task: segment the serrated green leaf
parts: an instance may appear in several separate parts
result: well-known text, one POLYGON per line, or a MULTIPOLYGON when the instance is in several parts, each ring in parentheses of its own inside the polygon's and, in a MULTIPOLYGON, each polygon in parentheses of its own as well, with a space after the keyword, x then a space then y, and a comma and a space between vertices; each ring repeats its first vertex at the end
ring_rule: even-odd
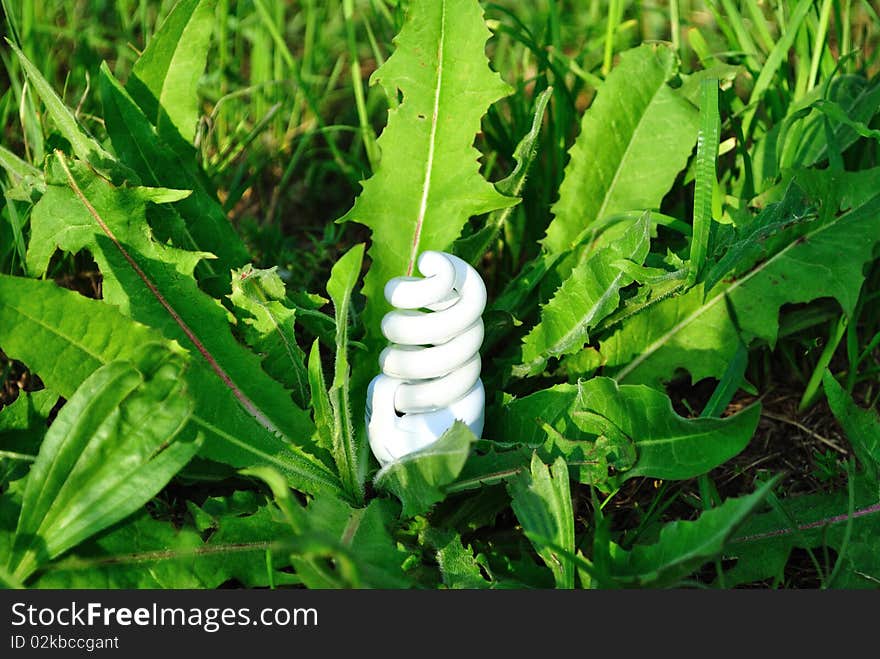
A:
POLYGON ((332 267, 327 289, 333 303, 336 323, 336 354, 334 376, 328 394, 333 413, 333 434, 332 439, 333 453, 341 479, 349 495, 357 502, 362 501, 366 466, 366 443, 361 441, 352 420, 349 392, 350 384, 350 367, 348 361, 348 329, 351 298, 360 274, 364 251, 364 244, 357 244, 348 250, 332 267))
POLYGON ((198 107, 198 81, 204 70, 215 20, 214 12, 215 0, 179 0, 151 39, 147 47, 133 66, 131 76, 126 87, 156 128, 161 137, 174 147, 181 139, 192 145, 199 116, 198 107))
POLYGON ((431 528, 428 540, 437 549, 436 557, 441 573, 444 585, 451 589, 482 589, 491 587, 492 583, 483 576, 479 561, 470 546, 464 546, 459 534, 448 530, 444 531, 431 528))
POLYGON ((298 406, 305 407, 309 400, 309 388, 304 353, 297 343, 294 328, 296 309, 285 303, 286 297, 285 285, 276 272, 276 267, 262 270, 249 265, 232 272, 232 292, 228 297, 233 304, 246 341, 251 348, 261 356, 263 370, 290 390, 298 406))
POLYGON ((655 587, 672 586, 711 559, 721 554, 733 533, 761 503, 779 479, 774 479, 760 486, 754 493, 741 497, 728 499, 717 507, 702 513, 696 520, 670 522, 661 529, 657 542, 645 545, 638 545, 628 552, 614 545, 611 555, 610 567, 614 579, 624 584, 655 587))
POLYGON ((755 406, 727 419, 684 419, 674 412, 670 399, 663 393, 643 386, 619 385, 609 378, 597 377, 576 385, 561 384, 506 403, 500 426, 499 437, 518 437, 527 442, 541 444, 540 454, 546 460, 565 457, 579 481, 600 486, 638 476, 675 479, 689 478, 704 473, 740 452, 751 438, 760 414, 760 406, 755 406), (608 467, 613 467, 618 476, 609 473, 608 467))
POLYGON ((862 265, 871 259, 874 246, 880 239, 880 196, 876 196, 864 205, 805 233, 734 281, 718 283, 706 296, 700 284, 683 295, 667 299, 631 318, 599 346, 609 372, 619 381, 647 383, 659 386, 680 368, 689 371, 693 380, 722 376, 737 345, 737 329, 727 310, 733 308, 743 341, 748 345, 757 338, 775 344, 779 325, 779 310, 782 305, 806 302, 822 297, 834 297, 848 316, 854 308, 863 279, 862 265))
POLYGON ((570 157, 559 192, 559 198, 552 208, 554 216, 542 243, 553 254, 571 249, 585 227, 621 211, 656 209, 686 163, 697 137, 698 110, 667 84, 677 66, 672 50, 663 46, 643 45, 621 54, 620 61, 599 89, 596 98, 583 117, 580 134, 569 152, 570 157))
POLYGON ((476 437, 464 423, 458 421, 435 442, 421 450, 407 455, 391 463, 378 472, 374 480, 375 487, 389 491, 399 498, 403 504, 403 516, 409 517, 424 513, 433 505, 446 497, 445 486, 452 484, 461 472, 468 457, 472 442, 476 441, 476 437))
POLYGON ((56 246, 73 253, 85 248, 91 251, 103 275, 102 290, 104 299, 137 321, 153 327, 192 351, 197 361, 215 374, 243 408, 272 433, 279 433, 301 446, 307 446, 314 428, 307 413, 293 404, 281 385, 264 373, 257 358, 236 341, 228 327, 226 311, 218 302, 199 290, 192 275, 195 264, 205 254, 185 251, 154 241, 145 219, 145 205, 155 198, 155 189, 116 187, 75 162, 70 166, 59 152, 57 165, 63 185, 52 183, 31 213, 32 239, 29 248, 29 262, 34 273, 45 272, 48 257, 56 246))
POLYGON ((9 567, 19 579, 26 579, 36 568, 143 506, 175 475, 198 450, 201 440, 193 433, 181 435, 193 408, 192 400, 185 392, 182 373, 188 361, 179 353, 173 355, 163 349, 151 348, 136 366, 129 362, 113 362, 95 371, 66 403, 52 424, 29 473, 9 567))
MULTIPOLYGON (((53 283, 0 275, 0 344, 9 356, 21 360, 37 373, 50 389, 68 398, 97 368, 116 360, 132 360, 143 346, 170 344, 159 332, 125 317, 114 307, 103 302, 85 298, 71 291, 58 288, 53 283)), ((241 406, 227 385, 208 367, 195 360, 187 371, 188 389, 196 404, 191 423, 207 437, 201 453, 205 457, 238 467, 272 465, 282 473, 292 487, 312 493, 324 490, 341 495, 342 489, 335 475, 313 456, 269 431, 241 406)), ((259 365, 255 362, 252 369, 259 373, 259 365)))
POLYGON ((533 454, 530 470, 522 473, 508 483, 508 489, 512 497, 512 507, 527 536, 535 536, 530 538, 538 554, 553 574, 557 588, 574 588, 575 567, 568 557, 547 544, 545 540, 569 553, 573 553, 575 548, 574 523, 568 469, 562 457, 556 459, 551 468, 542 462, 537 454, 533 454))
POLYGON ((867 203, 880 190, 880 166, 853 171, 843 171, 831 169, 799 169, 787 173, 779 187, 785 190, 794 181, 806 191, 812 199, 822 200, 822 209, 831 215, 837 214, 838 211, 847 211, 867 203), (836 199, 837 204, 832 203, 836 199))
MULTIPOLYGON (((515 148, 513 155, 516 164, 511 174, 495 184, 497 190, 503 194, 512 197, 517 197, 521 194, 528 172, 538 153, 538 138, 543 122, 545 111, 553 92, 553 88, 548 86, 535 100, 535 111, 530 129, 522 138, 515 148)), ((509 206, 491 214, 484 227, 472 235, 456 241, 453 247, 453 253, 475 266, 503 229, 514 208, 509 206)))
POLYGON ((293 543, 290 529, 280 511, 273 505, 268 505, 252 492, 241 492, 254 500, 250 505, 244 506, 225 497, 208 499, 200 508, 213 518, 210 536, 191 562, 193 571, 205 588, 213 588, 233 579, 247 588, 299 584, 301 579, 280 570, 291 565, 284 545, 293 543))
POLYGON ((8 355, 25 363, 39 375, 48 388, 69 399, 78 387, 98 368, 113 361, 133 361, 140 350, 154 344, 163 346, 168 343, 158 332, 124 317, 114 308, 99 301, 83 297, 72 291, 58 287, 54 283, 0 274, 0 344, 8 355))
POLYGON ((183 157, 171 149, 156 131, 143 111, 113 76, 106 64, 101 64, 99 84, 106 128, 114 149, 120 160, 135 171, 145 185, 156 187, 172 187, 192 190, 192 194, 166 208, 170 217, 162 223, 154 222, 158 238, 163 241, 170 238, 177 247, 209 252, 217 256, 216 261, 202 262, 205 277, 212 277, 212 286, 222 293, 228 290, 227 274, 230 269, 244 265, 249 259, 246 248, 227 217, 216 197, 205 182, 193 156, 183 157))
POLYGON ((716 241, 714 252, 715 262, 708 267, 703 278, 704 287, 708 290, 714 287, 725 277, 738 277, 748 272, 760 260, 773 254, 775 250, 793 240, 806 231, 809 227, 799 226, 816 219, 817 215, 814 205, 809 195, 800 187, 798 180, 793 180, 787 185, 782 199, 767 206, 746 226, 731 231, 726 239, 716 241))
POLYGON ((447 251, 469 217, 515 204, 518 200, 503 196, 479 174, 478 152, 472 145, 488 106, 511 90, 489 67, 484 48, 490 34, 482 18, 482 10, 477 0, 416 0, 410 3, 405 24, 395 40, 396 52, 371 76, 371 82, 380 84, 393 105, 400 91, 404 100, 389 110, 388 123, 377 142, 382 156, 374 175, 363 183, 363 189, 351 210, 339 221, 356 221, 372 229, 371 264, 362 289, 368 301, 363 316, 370 352, 364 359, 374 360, 383 341, 380 331, 380 318, 390 309, 383 295, 384 284, 393 277, 413 274, 418 255, 425 250, 447 251))
POLYGON ((579 384, 579 393, 571 413, 572 420, 585 432, 597 435, 609 435, 608 423, 634 442, 638 453, 638 458, 631 469, 621 474, 622 481, 637 476, 667 479, 687 479, 705 473, 736 455, 744 449, 753 435, 760 417, 760 405, 756 403, 735 415, 723 419, 709 418, 686 419, 676 414, 667 395, 644 385, 619 385, 611 378, 597 377, 579 384))
POLYGON ((571 354, 581 349, 589 340, 589 331, 619 306, 621 289, 634 281, 614 264, 619 259, 629 259, 641 266, 648 253, 650 245, 650 223, 646 212, 641 219, 630 227, 619 240, 593 254, 575 267, 551 300, 541 309, 541 320, 523 339, 522 364, 513 368, 514 376, 538 375, 544 368, 549 358, 571 354))

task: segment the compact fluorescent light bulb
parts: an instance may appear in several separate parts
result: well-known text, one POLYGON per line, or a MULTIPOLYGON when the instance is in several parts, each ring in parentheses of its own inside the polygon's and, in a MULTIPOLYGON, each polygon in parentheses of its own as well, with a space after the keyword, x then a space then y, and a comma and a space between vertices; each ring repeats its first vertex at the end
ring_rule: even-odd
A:
POLYGON ((485 393, 480 377, 481 362, 479 352, 485 328, 481 317, 487 299, 485 285, 476 270, 460 258, 443 252, 425 251, 418 258, 418 268, 423 277, 396 277, 387 282, 384 291, 386 299, 396 309, 383 316, 381 331, 392 344, 381 353, 379 360, 381 372, 369 385, 366 406, 366 420, 370 445, 374 455, 383 466, 433 443, 457 420, 464 421, 479 438, 484 424, 485 393))

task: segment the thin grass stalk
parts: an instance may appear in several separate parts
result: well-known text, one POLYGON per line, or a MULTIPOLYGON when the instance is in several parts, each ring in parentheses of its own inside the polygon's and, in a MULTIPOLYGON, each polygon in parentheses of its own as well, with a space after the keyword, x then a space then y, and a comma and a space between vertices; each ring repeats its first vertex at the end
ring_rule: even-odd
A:
POLYGON ((360 133, 371 169, 374 172, 379 163, 379 153, 376 141, 376 136, 369 121, 363 90, 363 80, 358 53, 354 19, 353 0, 343 0, 343 11, 350 62, 349 67, 360 129, 360 133))
POLYGON ((620 20, 621 8, 622 0, 610 0, 608 9, 605 38, 602 72, 603 76, 607 76, 612 68, 614 51, 614 39, 620 20))
POLYGON ((813 43, 813 50, 807 86, 807 91, 812 90, 815 86, 820 63, 826 50, 825 45, 828 29, 831 11, 833 5, 832 0, 823 0, 820 15, 817 35, 813 43))

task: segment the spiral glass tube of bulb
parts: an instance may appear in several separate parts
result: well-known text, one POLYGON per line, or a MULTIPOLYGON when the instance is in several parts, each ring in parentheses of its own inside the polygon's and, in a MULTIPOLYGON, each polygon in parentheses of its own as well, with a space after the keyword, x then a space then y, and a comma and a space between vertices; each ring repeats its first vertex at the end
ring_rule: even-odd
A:
POLYGON ((476 270, 455 255, 427 250, 419 256, 418 268, 423 277, 396 277, 386 284, 384 293, 387 300, 395 309, 382 318, 382 332, 391 343, 380 355, 379 363, 382 372, 370 383, 367 396, 367 429, 371 448, 378 461, 384 465, 428 446, 435 441, 457 420, 464 421, 478 437, 483 430, 485 394, 480 377, 481 362, 479 353, 484 331, 481 315, 487 302, 485 285, 476 270))

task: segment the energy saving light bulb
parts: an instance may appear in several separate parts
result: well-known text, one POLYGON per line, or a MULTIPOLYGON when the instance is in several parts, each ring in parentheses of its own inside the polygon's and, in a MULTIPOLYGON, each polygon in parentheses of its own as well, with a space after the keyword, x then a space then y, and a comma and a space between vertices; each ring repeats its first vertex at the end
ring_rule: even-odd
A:
POLYGON ((464 422, 479 437, 484 425, 485 392, 480 378, 481 362, 479 351, 484 335, 482 316, 487 297, 485 285, 476 270, 460 258, 443 252, 425 251, 418 258, 418 270, 424 277, 397 277, 388 281, 384 290, 385 299, 396 309, 383 316, 381 327, 383 334, 391 343, 381 354, 379 360, 381 372, 369 385, 366 406, 366 422, 371 450, 382 466, 428 446, 435 441, 457 420, 464 422))

